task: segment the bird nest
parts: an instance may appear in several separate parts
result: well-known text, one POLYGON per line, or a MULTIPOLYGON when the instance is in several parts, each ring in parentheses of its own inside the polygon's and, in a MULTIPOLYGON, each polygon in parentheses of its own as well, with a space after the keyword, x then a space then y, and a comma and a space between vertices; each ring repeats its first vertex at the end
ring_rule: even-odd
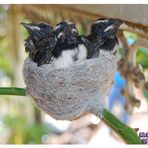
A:
POLYGON ((96 115, 101 115, 101 111, 106 105, 106 99, 108 91, 110 88, 113 81, 114 73, 116 70, 117 65, 116 64, 117 58, 113 55, 108 52, 96 58, 85 60, 72 66, 68 68, 55 69, 51 64, 45 64, 39 67, 38 67, 36 63, 27 58, 24 63, 23 72, 25 82, 27 87, 26 91, 34 100, 37 105, 45 112, 51 116, 58 120, 73 120, 87 113, 92 113, 96 115))

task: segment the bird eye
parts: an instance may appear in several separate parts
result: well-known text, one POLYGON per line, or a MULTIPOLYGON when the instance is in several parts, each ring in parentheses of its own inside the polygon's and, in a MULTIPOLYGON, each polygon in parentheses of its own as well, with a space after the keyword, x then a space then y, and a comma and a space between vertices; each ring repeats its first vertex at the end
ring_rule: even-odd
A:
POLYGON ((75 24, 71 24, 72 29, 73 28, 76 28, 75 24))
POLYGON ((99 24, 99 28, 102 29, 104 27, 103 24, 99 24))

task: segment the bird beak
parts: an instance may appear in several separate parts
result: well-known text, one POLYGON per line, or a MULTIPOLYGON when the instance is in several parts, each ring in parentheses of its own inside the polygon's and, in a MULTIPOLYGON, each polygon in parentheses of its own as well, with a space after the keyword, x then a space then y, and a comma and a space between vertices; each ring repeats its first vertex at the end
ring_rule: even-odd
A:
POLYGON ((104 32, 108 32, 110 30, 117 30, 123 22, 119 19, 113 19, 110 24, 111 25, 107 27, 104 31, 104 32))
POLYGON ((32 24, 23 23, 22 21, 21 25, 22 25, 27 29, 29 33, 35 31, 39 31, 41 29, 39 27, 31 25, 32 24))
POLYGON ((122 21, 119 19, 115 19, 113 25, 112 24, 113 28, 114 29, 118 29, 123 22, 124 21, 122 21))

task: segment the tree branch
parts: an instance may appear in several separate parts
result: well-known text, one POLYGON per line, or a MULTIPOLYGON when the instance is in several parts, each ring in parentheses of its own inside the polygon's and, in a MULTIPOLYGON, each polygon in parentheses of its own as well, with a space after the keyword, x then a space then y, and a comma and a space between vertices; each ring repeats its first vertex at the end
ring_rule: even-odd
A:
POLYGON ((26 93, 24 88, 8 87, 0 87, 0 95, 13 95, 22 96, 26 96, 26 93))

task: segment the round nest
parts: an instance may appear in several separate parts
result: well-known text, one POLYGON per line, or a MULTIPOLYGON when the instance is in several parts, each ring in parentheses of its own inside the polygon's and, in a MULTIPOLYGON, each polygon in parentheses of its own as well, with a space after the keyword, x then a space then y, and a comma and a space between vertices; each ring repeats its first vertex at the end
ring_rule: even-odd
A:
POLYGON ((100 53, 100 57, 83 61, 72 66, 68 68, 58 69, 54 69, 52 64, 46 64, 38 67, 36 63, 27 58, 24 63, 23 72, 25 82, 27 87, 26 91, 34 100, 37 105, 45 112, 54 118, 58 120, 73 120, 87 113, 92 113, 96 115, 101 115, 101 111, 106 105, 106 99, 108 91, 110 88, 113 81, 114 73, 117 67, 117 60, 116 56, 112 55, 108 52, 104 52, 104 54, 100 53))

